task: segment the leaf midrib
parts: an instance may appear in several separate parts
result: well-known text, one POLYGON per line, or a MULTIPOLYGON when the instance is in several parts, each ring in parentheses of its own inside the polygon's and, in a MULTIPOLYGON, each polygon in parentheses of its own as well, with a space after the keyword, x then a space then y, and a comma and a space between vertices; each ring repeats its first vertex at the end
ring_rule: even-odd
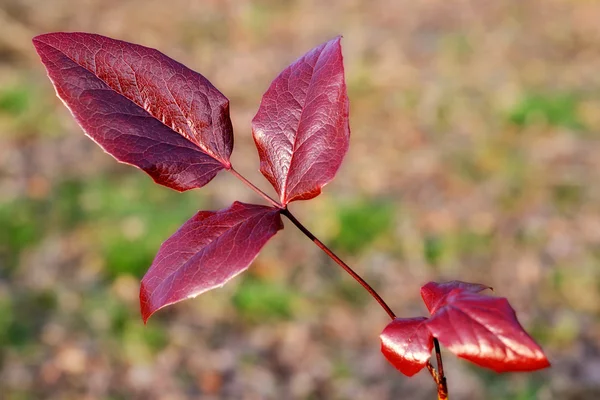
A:
MULTIPOLYGON (((302 121, 303 116, 306 109, 306 100, 313 84, 315 75, 315 70, 317 65, 327 46, 327 43, 316 58, 315 65, 312 69, 313 73, 311 75, 310 81, 307 87, 307 93, 304 99, 304 102, 302 106, 301 113, 297 125, 294 136, 294 140, 292 148, 292 153, 289 164, 288 171, 284 178, 284 183, 282 187, 282 194, 285 198, 280 199, 284 203, 291 201, 287 197, 288 194, 287 191, 288 180, 292 170, 292 167, 297 148, 298 138, 299 126, 302 121)), ((303 57, 303 62, 305 62, 303 57)))
MULTIPOLYGON (((144 107, 117 90, 94 72, 79 63, 68 54, 53 45, 38 38, 33 39, 54 49, 66 57, 79 67, 93 75, 97 79, 105 84, 113 92, 132 103, 173 132, 177 134, 198 147, 200 151, 201 151, 221 164, 225 169, 229 166, 225 164, 203 145, 200 143, 175 130, 166 124, 159 118, 144 108, 144 107)), ((170 95, 180 111, 182 116, 187 120, 189 120, 182 111, 167 85, 165 84, 170 95)), ((137 87, 139 92, 139 86, 137 86, 137 74, 133 68, 127 63, 126 63, 133 72, 137 87)), ((95 51, 93 56, 95 65, 97 64, 95 58, 99 51, 95 51)))

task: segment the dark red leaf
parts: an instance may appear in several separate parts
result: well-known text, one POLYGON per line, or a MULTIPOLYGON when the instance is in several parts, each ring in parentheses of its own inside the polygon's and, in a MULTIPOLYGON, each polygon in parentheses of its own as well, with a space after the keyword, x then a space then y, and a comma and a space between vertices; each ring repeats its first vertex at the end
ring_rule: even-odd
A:
POLYGON ((433 345, 433 338, 426 325, 427 318, 422 317, 404 319, 402 318, 397 318, 385 327, 380 336, 381 342, 381 351, 389 362, 393 365, 402 373, 408 376, 412 376, 425 367, 431 356, 433 345))
POLYGON ((157 183, 182 191, 206 185, 222 168, 230 168, 229 158, 233 145, 233 135, 229 112, 229 101, 207 79, 156 50, 94 34, 78 33, 51 33, 35 37, 33 43, 59 96, 88 136, 119 161, 136 166, 148 173, 157 183))
POLYGON ((231 207, 218 211, 201 211, 188 221, 162 245, 151 266, 142 281, 140 292, 141 310, 144 322, 156 311, 166 306, 188 298, 192 298, 211 289, 221 286, 246 269, 269 239, 279 230, 283 228, 280 216, 280 210, 270 207, 235 202, 231 207))
POLYGON ((424 302, 430 313, 433 314, 437 309, 445 304, 445 297, 452 291, 456 289, 467 292, 477 293, 487 289, 494 290, 490 287, 482 284, 470 283, 455 280, 442 283, 430 282, 421 287, 421 295, 424 302))
POLYGON ((542 350, 524 330, 518 321, 514 311, 506 299, 482 295, 458 287, 445 296, 443 305, 439 306, 427 322, 427 327, 438 340, 453 353, 483 367, 489 368, 497 372, 522 371, 529 371, 544 368, 550 365, 542 350))
POLYGON ((318 196, 323 186, 333 179, 348 148, 350 132, 348 119, 349 111, 349 103, 344 76, 343 60, 340 42, 342 38, 338 37, 313 49, 285 69, 273 82, 264 95, 259 109, 252 122, 254 140, 257 146, 261 163, 260 170, 275 188, 283 205, 295 200, 305 200, 318 196))

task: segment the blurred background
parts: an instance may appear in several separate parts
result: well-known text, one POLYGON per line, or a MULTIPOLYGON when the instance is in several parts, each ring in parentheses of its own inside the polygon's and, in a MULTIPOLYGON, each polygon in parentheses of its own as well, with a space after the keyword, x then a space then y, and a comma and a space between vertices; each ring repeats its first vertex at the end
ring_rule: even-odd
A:
POLYGON ((508 297, 524 326, 546 350, 554 367, 537 373, 498 375, 444 354, 452 399, 600 399, 600 23, 600 0, 423 1, 393 0, 358 1, 0 0, 0 399, 435 399, 434 385, 426 371, 410 379, 399 374, 380 356, 378 336, 388 317, 363 290, 286 221, 286 227, 265 248, 249 270, 222 288, 159 312, 144 327, 138 311, 139 282, 161 243, 198 209, 220 209, 237 200, 260 203, 260 198, 223 172, 208 187, 181 194, 154 184, 143 172, 117 163, 87 139, 58 99, 30 42, 33 35, 56 30, 94 32, 154 47, 203 74, 230 99, 236 142, 232 160, 236 168, 271 194, 272 190, 261 176, 249 125, 264 91, 281 69, 313 47, 341 33, 351 107, 352 146, 336 179, 314 201, 293 203, 292 211, 378 290, 399 316, 427 315, 418 291, 425 282, 458 279, 493 285, 497 295, 508 297))

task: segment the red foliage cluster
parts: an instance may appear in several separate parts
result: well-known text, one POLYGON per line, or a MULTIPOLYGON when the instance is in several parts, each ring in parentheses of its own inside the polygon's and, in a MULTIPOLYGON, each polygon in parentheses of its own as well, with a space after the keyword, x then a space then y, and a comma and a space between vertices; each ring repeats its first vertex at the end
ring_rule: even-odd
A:
POLYGON ((505 298, 495 297, 480 294, 481 291, 490 288, 484 285, 455 281, 440 283, 430 282, 421 288, 421 296, 431 315, 429 318, 423 317, 405 319, 397 317, 386 327, 380 336, 382 353, 399 371, 408 376, 414 375, 426 366, 431 356, 433 345, 433 337, 437 339, 454 354, 481 366, 500 372, 537 370, 550 365, 542 350, 523 329, 517 319, 514 311, 505 298))
MULTIPOLYGON (((222 285, 246 269, 267 241, 283 226, 279 215, 290 201, 314 198, 335 175, 349 146, 348 99, 339 37, 313 49, 288 67, 275 79, 265 94, 252 124, 254 137, 260 157, 261 171, 279 194, 280 203, 267 207, 236 202, 229 208, 215 212, 200 211, 162 245, 141 286, 140 297, 142 314, 145 322, 158 309, 222 285)), ((50 33, 33 38, 34 44, 60 97, 88 136, 119 161, 136 166, 146 172, 158 183, 179 191, 203 187, 222 169, 232 170, 229 158, 233 148, 233 132, 229 112, 229 100, 204 77, 154 49, 88 33, 50 33)))
MULTIPOLYGON (((224 284, 247 268, 270 238, 283 228, 281 214, 285 215, 320 247, 326 248, 286 210, 289 202, 314 198, 338 171, 349 145, 349 106, 339 37, 314 48, 282 71, 265 93, 258 111, 252 122, 252 131, 260 158, 260 170, 277 192, 280 201, 272 200, 233 169, 230 159, 234 141, 228 99, 204 77, 154 49, 88 33, 51 33, 35 37, 33 41, 57 93, 88 136, 116 159, 144 170, 158 183, 178 191, 183 191, 204 186, 221 170, 228 170, 262 195, 272 205, 264 206, 235 202, 231 207, 217 211, 199 211, 163 244, 141 284, 140 301, 144 323, 157 310, 224 284)), ((428 364, 435 338, 459 356, 497 371, 533 370, 550 365, 538 345, 523 331, 506 299, 480 295, 486 286, 453 281, 443 284, 429 283, 422 288, 421 294, 431 314, 430 318, 394 319, 381 334, 383 354, 401 371, 410 377, 428 364)), ((327 249, 328 254, 368 290, 393 318, 393 313, 372 288, 327 249)))

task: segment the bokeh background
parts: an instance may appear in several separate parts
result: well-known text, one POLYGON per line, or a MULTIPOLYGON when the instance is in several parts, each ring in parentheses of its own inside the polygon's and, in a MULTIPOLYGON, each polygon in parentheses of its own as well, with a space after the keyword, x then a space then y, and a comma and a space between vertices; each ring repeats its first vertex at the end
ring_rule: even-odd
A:
POLYGON ((291 205, 295 214, 379 290, 399 316, 427 315, 419 297, 419 287, 428 281, 458 279, 489 284, 501 295, 509 298, 526 329, 543 345, 554 367, 534 374, 493 374, 444 353, 452 399, 600 399, 600 2, 591 0, 422 1, 378 0, 368 1, 0 0, 0 399, 434 399, 434 388, 427 371, 409 379, 396 372, 380 355, 378 336, 388 317, 367 294, 289 223, 264 249, 249 271, 222 288, 157 313, 144 327, 138 309, 139 282, 162 241, 198 209, 220 209, 237 200, 260 203, 260 199, 224 172, 205 188, 181 194, 156 185, 142 172, 115 162, 84 136, 54 93, 30 42, 32 35, 57 30, 94 32, 154 47, 205 75, 230 99, 237 144, 232 159, 236 168, 271 194, 271 188, 261 176, 249 126, 262 94, 279 71, 311 48, 341 33, 351 105, 352 146, 335 181, 316 199, 291 205))

